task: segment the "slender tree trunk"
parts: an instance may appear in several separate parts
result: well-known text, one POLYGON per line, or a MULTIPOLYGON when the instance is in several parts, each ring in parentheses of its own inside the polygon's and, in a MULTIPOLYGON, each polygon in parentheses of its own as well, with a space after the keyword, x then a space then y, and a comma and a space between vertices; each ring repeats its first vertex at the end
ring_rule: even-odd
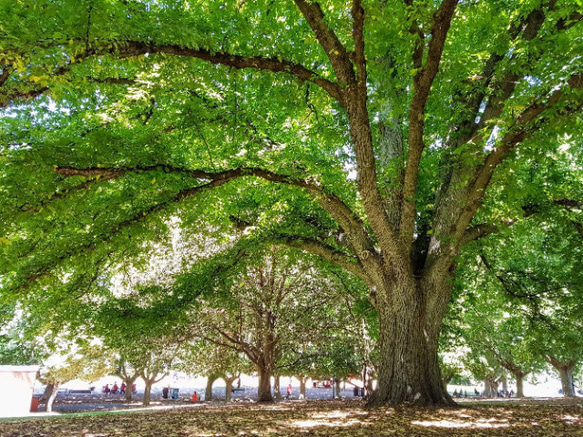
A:
POLYGON ((226 394, 225 398, 226 402, 230 402, 232 397, 233 382, 238 378, 238 376, 230 377, 223 376, 223 380, 225 381, 226 387, 225 385, 226 394))
POLYGON ((122 381, 126 384, 126 388, 125 392, 124 397, 127 402, 130 402, 132 399, 132 394, 133 396, 132 389, 135 382, 139 376, 138 374, 137 374, 132 377, 127 377, 122 381))
POLYGON ((53 407, 54 401, 55 401, 58 394, 58 390, 61 384, 60 382, 55 382, 52 384, 52 391, 51 391, 49 396, 46 401, 46 412, 49 413, 53 411, 53 407))
POLYGON ((45 390, 42 398, 44 402, 48 402, 48 400, 52 394, 54 390, 54 384, 52 383, 48 383, 45 388, 45 390))
POLYGON ((445 279, 441 280, 443 289, 436 289, 434 285, 422 285, 421 281, 411 278, 405 278, 398 281, 387 282, 382 289, 377 288, 377 296, 376 307, 379 319, 380 336, 379 347, 380 351, 377 389, 372 395, 369 401, 369 406, 376 406, 386 404, 399 404, 408 402, 420 405, 432 405, 451 406, 455 404, 443 386, 438 358, 438 342, 441 325, 451 293, 451 287, 444 283, 445 279), (431 296, 430 302, 425 296, 431 296))
POLYGON ((305 400, 306 398, 306 385, 308 378, 307 376, 299 376, 297 377, 300 383, 300 394, 305 400))
POLYGON ((151 401, 151 390, 153 382, 151 380, 145 379, 144 380, 145 384, 145 388, 143 398, 143 406, 149 406, 151 401))
POLYGON ((339 399, 341 398, 340 392, 341 386, 341 381, 339 378, 335 378, 335 382, 336 398, 339 399))
POLYGON ((282 398, 281 391, 281 379, 280 375, 275 375, 274 378, 273 395, 276 400, 280 400, 282 398))
POLYGON ((271 366, 260 363, 258 366, 259 381, 258 392, 258 402, 266 403, 269 402, 273 402, 273 397, 271 393, 271 379, 272 375, 271 366))

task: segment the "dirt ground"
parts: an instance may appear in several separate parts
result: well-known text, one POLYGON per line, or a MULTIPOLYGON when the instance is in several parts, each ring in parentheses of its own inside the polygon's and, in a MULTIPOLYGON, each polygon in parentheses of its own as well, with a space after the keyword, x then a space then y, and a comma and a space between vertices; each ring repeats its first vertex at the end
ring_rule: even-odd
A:
POLYGON ((146 410, 141 409, 49 415, 0 421, 0 437, 57 437, 154 436, 302 436, 448 436, 583 436, 583 399, 569 400, 560 399, 550 400, 498 401, 462 402, 457 409, 423 409, 410 407, 367 409, 362 401, 350 399, 339 401, 324 400, 302 401, 297 400, 283 401, 268 405, 260 405, 253 402, 238 401, 227 404, 223 402, 194 403, 183 400, 176 402, 161 402, 146 410))

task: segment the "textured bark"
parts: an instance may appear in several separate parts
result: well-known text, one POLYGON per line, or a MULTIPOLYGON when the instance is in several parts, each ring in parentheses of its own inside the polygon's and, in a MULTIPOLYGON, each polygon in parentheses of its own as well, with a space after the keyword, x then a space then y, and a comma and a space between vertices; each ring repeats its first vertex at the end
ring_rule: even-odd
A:
POLYGON ((571 367, 561 367, 559 370, 562 388, 564 397, 576 397, 575 392, 573 386, 573 372, 572 374, 573 368, 571 367))
MULTIPOLYGON (((372 395, 369 402, 370 407, 387 403, 396 404, 407 402, 422 405, 436 405, 451 406, 455 404, 443 386, 438 359, 438 341, 441 322, 443 315, 433 312, 427 313, 426 300, 424 296, 427 292, 416 279, 404 279, 398 282, 388 283, 384 293, 377 292, 377 311, 379 316, 380 340, 380 359, 378 377, 378 388, 372 395)), ((449 300, 449 295, 444 288, 442 298, 449 300)))
POLYGON ((272 373, 271 366, 261 362, 258 366, 259 381, 258 390, 258 402, 265 403, 273 402, 273 397, 271 391, 271 381, 272 373))
POLYGON ((165 374, 159 374, 154 371, 151 372, 147 370, 143 370, 140 375, 143 380, 145 384, 145 388, 144 393, 142 404, 145 406, 149 406, 151 399, 151 391, 153 384, 159 382, 164 378, 165 374))

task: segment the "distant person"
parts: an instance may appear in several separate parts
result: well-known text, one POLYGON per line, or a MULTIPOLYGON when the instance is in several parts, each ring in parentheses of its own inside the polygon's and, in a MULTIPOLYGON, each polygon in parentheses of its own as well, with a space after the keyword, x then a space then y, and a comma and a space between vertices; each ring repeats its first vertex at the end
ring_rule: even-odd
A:
POLYGON ((165 386, 167 387, 164 387, 162 391, 162 395, 164 399, 168 399, 169 387, 165 386))
POLYGON ((117 383, 116 381, 112 387, 111 392, 113 394, 117 394, 119 390, 119 385, 118 387, 117 383))
POLYGON ((137 394, 137 391, 136 384, 133 384, 132 387, 132 394, 137 394))
POLYGON ((195 391, 192 396, 192 400, 193 402, 197 402, 198 400, 198 396, 196 391, 195 391))
POLYGON ((106 395, 110 394, 111 388, 110 390, 109 384, 107 384, 105 385, 103 390, 106 395))
POLYGON ((120 389, 120 393, 123 394, 125 394, 126 390, 126 386, 125 382, 122 382, 120 389))
POLYGON ((286 398, 289 399, 290 399, 292 392, 292 384, 290 383, 287 388, 287 394, 286 398))
POLYGON ((452 396, 454 397, 452 398, 457 398, 458 396, 458 394, 457 389, 455 389, 452 396))

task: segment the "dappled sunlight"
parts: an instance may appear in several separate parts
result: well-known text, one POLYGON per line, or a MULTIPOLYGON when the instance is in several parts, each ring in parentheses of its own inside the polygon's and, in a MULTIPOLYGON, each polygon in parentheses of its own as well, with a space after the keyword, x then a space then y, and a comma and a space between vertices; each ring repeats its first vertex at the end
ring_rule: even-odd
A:
POLYGON ((427 427, 450 428, 496 428, 509 427, 510 425, 507 419, 498 420, 500 419, 490 418, 492 419, 478 419, 474 421, 451 420, 441 419, 443 420, 425 421, 412 421, 410 424, 427 427))
POLYGON ((299 428, 330 427, 339 427, 362 426, 363 422, 356 416, 362 415, 366 416, 368 413, 361 411, 347 411, 333 410, 331 411, 317 412, 310 414, 308 419, 295 420, 288 424, 288 426, 299 428))

